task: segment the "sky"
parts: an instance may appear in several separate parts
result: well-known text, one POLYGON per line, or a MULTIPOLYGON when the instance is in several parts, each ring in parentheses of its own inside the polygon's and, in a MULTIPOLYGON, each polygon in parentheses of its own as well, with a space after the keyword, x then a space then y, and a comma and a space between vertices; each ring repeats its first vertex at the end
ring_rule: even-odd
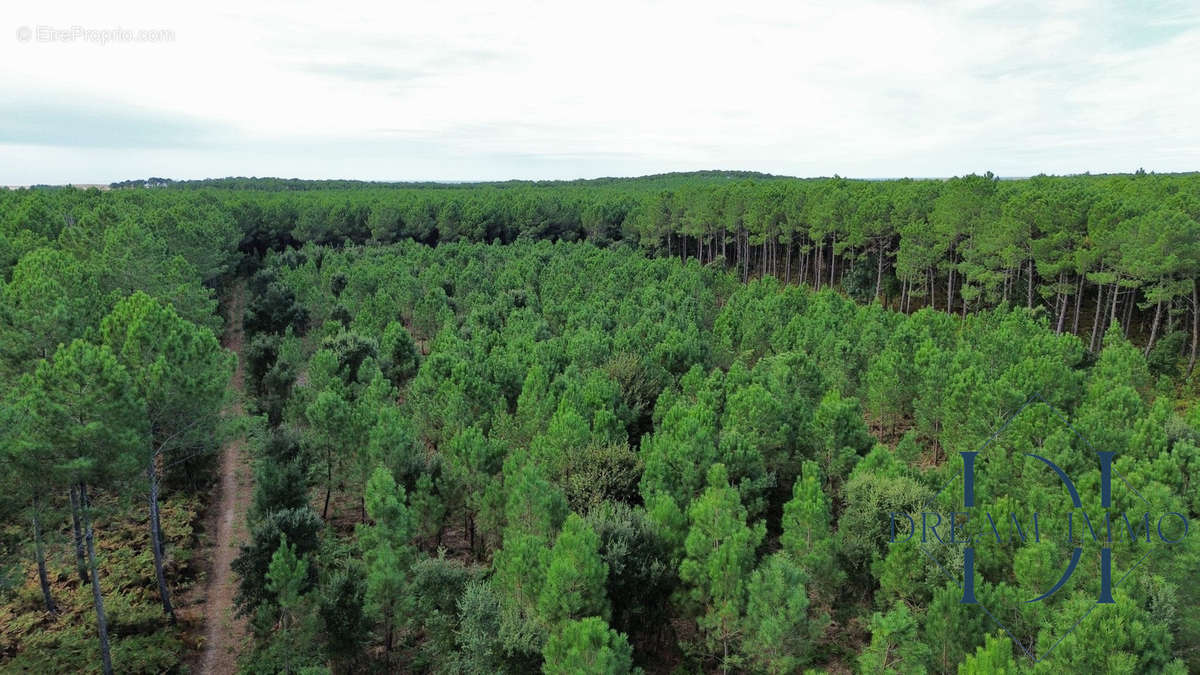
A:
POLYGON ((248 0, 191 3, 6 1, 0 16, 8 31, 0 48, 0 184, 99 183, 154 175, 179 179, 230 176, 419 180, 568 179, 707 169, 753 170, 798 176, 939 177, 991 170, 1001 176, 1146 170, 1164 172, 1200 169, 1200 8, 1193 0, 1043 0, 706 2, 688 1, 327 2, 248 0))

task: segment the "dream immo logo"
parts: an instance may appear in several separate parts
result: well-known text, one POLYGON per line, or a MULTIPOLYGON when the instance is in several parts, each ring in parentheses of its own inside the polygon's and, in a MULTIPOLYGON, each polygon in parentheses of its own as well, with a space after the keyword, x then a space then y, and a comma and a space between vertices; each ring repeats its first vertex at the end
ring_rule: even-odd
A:
MULTIPOLYGON (((890 545, 918 545, 923 554, 953 583, 962 589, 960 604, 977 606, 1034 662, 1046 660, 1063 639, 1076 630, 1093 609, 1116 603, 1112 591, 1157 548, 1179 544, 1190 532, 1186 514, 1168 510, 1157 511, 1114 467, 1115 451, 1096 449, 1050 404, 1035 393, 976 451, 960 452, 961 471, 925 503, 925 510, 914 513, 889 513, 890 545), (1085 555, 1098 555, 1099 583, 1095 601, 1052 645, 1039 655, 1009 630, 976 596, 977 546, 1019 546, 1054 540, 1068 545, 1070 555, 1064 555, 1056 582, 1024 603, 1044 602, 1066 586, 1079 570, 1085 555), (1060 485, 1072 508, 1063 518, 1053 518, 1035 508, 1020 508, 1022 500, 1014 495, 988 495, 1004 504, 1000 514, 982 506, 977 498, 978 459, 991 449, 996 454, 997 441, 1016 419, 1036 403, 1045 406, 1046 417, 1062 425, 1063 435, 1076 439, 1075 446, 1086 448, 1092 464, 1081 473, 1092 472, 1094 477, 1071 476, 1060 464, 1034 451, 1011 456, 1011 461, 1027 461, 1040 467, 1060 485), (1136 561, 1114 582, 1113 545, 1130 545, 1136 561), (962 489, 961 510, 939 511, 932 502, 961 480, 962 489), (961 575, 954 575, 930 550, 931 545, 961 550, 961 575), (1099 513, 1086 511, 1076 481, 1090 483, 1098 473, 1099 513), (1112 507, 1114 474, 1134 497, 1135 510, 1116 510, 1112 507)), ((1032 486, 1027 480, 1023 486, 1044 492, 1045 482, 1032 486)), ((992 467, 1003 466, 1004 456, 989 463, 992 467)))

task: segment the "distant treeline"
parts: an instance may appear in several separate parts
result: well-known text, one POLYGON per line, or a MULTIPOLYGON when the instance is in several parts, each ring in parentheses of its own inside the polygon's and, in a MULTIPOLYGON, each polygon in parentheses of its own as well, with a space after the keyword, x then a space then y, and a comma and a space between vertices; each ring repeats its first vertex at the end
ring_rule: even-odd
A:
POLYGON ((269 191, 302 191, 332 189, 349 189, 369 187, 436 189, 440 188, 489 187, 505 188, 524 187, 596 186, 626 184, 636 184, 643 188, 652 186, 663 187, 674 186, 686 181, 695 179, 709 181, 760 180, 782 179, 786 177, 750 171, 733 171, 707 170, 693 172, 660 174, 638 177, 604 177, 592 179, 558 180, 455 181, 375 181, 330 179, 322 180, 246 177, 232 177, 178 181, 160 178, 135 179, 111 183, 111 188, 175 187, 195 189, 210 188, 269 191))
MULTIPOLYGON (((331 245, 393 242, 410 239, 432 245, 456 241, 511 242, 518 239, 587 240, 602 245, 628 241, 651 253, 735 266, 743 279, 771 274, 786 282, 838 287, 863 302, 874 298, 906 313, 925 306, 959 314, 1005 304, 1044 308, 1055 330, 1084 335, 1092 352, 1114 319, 1149 352, 1165 340, 1159 357, 1187 356, 1189 371, 1194 365, 1197 342, 1197 270, 1200 266, 1200 176, 1137 174, 1035 178, 1001 181, 990 173, 943 180, 785 179, 758 174, 716 171, 591 181, 425 185, 239 178, 171 183, 190 190, 116 190, 111 198, 186 216, 192 208, 212 209, 232 219, 243 234, 240 249, 251 258, 307 242, 331 245)), ((18 191, 7 199, 35 199, 18 191)), ((58 197, 63 204, 88 198, 58 197)))

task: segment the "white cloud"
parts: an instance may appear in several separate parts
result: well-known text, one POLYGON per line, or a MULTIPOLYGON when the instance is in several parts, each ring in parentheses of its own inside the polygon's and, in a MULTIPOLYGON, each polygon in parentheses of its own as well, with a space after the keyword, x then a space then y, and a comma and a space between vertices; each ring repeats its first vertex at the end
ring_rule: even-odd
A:
POLYGON ((264 175, 390 179, 453 179, 592 176, 707 168, 742 168, 800 175, 947 175, 990 169, 1005 176, 1052 172, 1197 169, 1200 97, 1192 70, 1200 60, 1200 18, 1186 3, 1052 2, 897 2, 893 1, 704 3, 673 0, 581 4, 556 2, 352 3, 213 1, 180 7, 157 3, 19 3, 6 9, 11 38, 0 40, 0 111, 9 114, 0 131, 0 182, 94 182, 154 174, 181 177, 264 175), (150 43, 20 42, 18 27, 170 29, 175 40, 150 43))

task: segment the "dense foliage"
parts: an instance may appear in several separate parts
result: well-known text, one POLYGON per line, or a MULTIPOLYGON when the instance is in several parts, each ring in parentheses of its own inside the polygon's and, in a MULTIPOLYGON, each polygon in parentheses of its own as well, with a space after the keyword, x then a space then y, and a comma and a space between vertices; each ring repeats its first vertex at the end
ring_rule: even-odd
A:
POLYGON ((6 483, 0 513, 4 526, 4 612, 0 636, 7 668, 28 672, 163 672, 180 666, 191 634, 176 621, 176 594, 194 586, 205 561, 197 558, 197 530, 219 432, 233 360, 213 335, 221 327, 213 286, 234 267, 238 237, 235 222, 215 207, 196 204, 151 209, 114 201, 95 189, 5 194, 0 215, 4 256, 0 296, 0 382, 4 382, 0 418, 0 454, 6 483))
POLYGON ((519 182, 460 185, 369 184, 241 179, 188 182, 196 192, 140 191, 137 199, 205 201, 232 215, 245 234, 241 250, 258 254, 296 244, 386 243, 411 239, 430 244, 463 241, 507 243, 518 239, 587 240, 602 246, 623 239, 655 254, 721 262, 737 270, 742 279, 769 274, 785 281, 837 287, 860 301, 876 300, 907 313, 924 306, 961 313, 1007 304, 1045 311, 1054 330, 1086 336, 1090 351, 1097 351, 1108 325, 1119 320, 1127 337, 1135 335, 1157 373, 1195 369, 1200 252, 1200 177, 1193 175, 1101 175, 1002 181, 989 174, 942 180, 859 181, 838 178, 801 180, 735 172, 703 172, 628 179, 535 183, 519 182))
MULTIPOLYGON (((291 324, 272 334, 273 370, 294 373, 272 437, 295 438, 316 499, 307 510, 330 525, 313 557, 318 577, 315 594, 342 569, 361 568, 368 589, 362 611, 374 629, 354 663, 448 671, 624 672, 631 664, 656 672, 676 667, 783 672, 807 668, 894 669, 902 646, 904 670, 954 672, 996 626, 958 604, 937 565, 952 565, 955 550, 940 551, 942 564, 923 559, 915 549, 888 546, 886 511, 915 510, 959 469, 947 456, 980 446, 1034 391, 1077 420, 1078 431, 1126 456, 1117 466, 1137 490, 1194 517, 1185 489, 1194 467, 1195 413, 1181 413, 1171 381, 1154 379, 1141 352, 1112 330, 1098 356, 1027 308, 988 310, 961 317, 926 309, 907 315, 766 279, 744 284, 720 268, 645 257, 625 248, 572 243, 456 244, 432 248, 412 242, 383 247, 306 248, 269 257, 261 275, 287 287, 310 318, 305 335, 291 324), (387 376, 376 336, 410 329, 419 364, 410 378, 387 376), (459 595, 429 588, 428 565, 446 571, 459 595), (421 606, 430 592, 441 598, 436 622, 421 606), (1115 396, 1126 413, 1113 418, 1115 396)), ((1190 548, 1144 563, 1124 585, 1130 616, 1111 625, 1140 671, 1179 671, 1199 624, 1185 579, 1194 575, 1200 551, 1190 548)), ((986 592, 1036 597, 1058 558, 1048 543, 1033 556, 1023 549, 993 552, 984 571, 986 592)), ((1078 590, 1005 619, 1027 649, 1048 651, 1060 635, 1041 626, 1068 626, 1091 591, 1078 590)), ((1056 478, 1028 470, 984 483, 997 493, 1051 494, 1056 478)), ((1088 447, 1058 431, 1048 442, 1061 466, 1082 472, 1088 447)), ((1010 455, 1023 449, 1016 435, 1002 445, 1010 455)), ((277 612, 266 598, 247 609, 277 612)), ((1088 643, 1078 643, 1071 658, 1082 659, 1088 643)), ((264 463, 262 475, 287 469, 264 463)), ((1093 658, 1115 659, 1107 646, 1093 658)))
MULTIPOLYGON (((0 195, 5 456, 13 487, 1 505, 20 617, 41 603, 40 625, 54 627, 57 596, 94 590, 93 611, 115 603, 156 615, 133 628, 114 616, 109 627, 117 671, 172 669, 176 662, 134 663, 133 643, 182 639, 169 625, 175 537, 155 509, 190 495, 198 460, 214 447, 228 360, 211 335, 220 326, 211 289, 235 274, 247 277, 245 371, 256 419, 249 427, 255 454, 250 540, 240 549, 238 606, 255 633, 241 664, 247 672, 716 672, 997 672, 1028 667, 1025 653, 1054 654, 1036 669, 1180 673, 1200 668, 1200 548, 1194 535, 1161 556, 1114 542, 1119 606, 1094 612, 1067 638, 1062 637, 1095 600, 1098 559, 1089 548, 1076 584, 1039 603, 1021 603, 1044 592, 1071 553, 1065 541, 980 549, 978 593, 1006 626, 958 602, 961 546, 921 549, 888 543, 887 511, 916 512, 960 471, 956 453, 990 445, 977 488, 999 514, 1062 510, 1058 478, 1022 457, 1035 449, 1075 475, 1093 467, 1092 445, 1117 452, 1120 476, 1158 511, 1200 515, 1200 409, 1193 404, 1200 182, 1192 176, 1108 176, 998 181, 988 175, 941 181, 797 180, 718 173, 593 182, 456 186, 318 185, 252 180, 151 189, 32 191, 0 195), (111 552, 90 563, 86 545, 139 512, 146 538, 132 547, 142 558, 116 568, 111 552), (135 506, 120 499, 132 484, 145 494, 135 506), (115 568, 136 581, 105 587, 115 568)), ((10 663, 43 670, 98 663, 75 628, 75 650, 53 664, 31 631, 9 642, 10 663)), ((1132 491, 1114 490, 1115 507, 1134 511, 1132 491)), ((937 497, 943 514, 963 495, 951 488, 937 497)), ((1079 485, 1089 507, 1099 500, 1094 480, 1079 485)), ((70 626, 85 624, 75 597, 70 626)))

